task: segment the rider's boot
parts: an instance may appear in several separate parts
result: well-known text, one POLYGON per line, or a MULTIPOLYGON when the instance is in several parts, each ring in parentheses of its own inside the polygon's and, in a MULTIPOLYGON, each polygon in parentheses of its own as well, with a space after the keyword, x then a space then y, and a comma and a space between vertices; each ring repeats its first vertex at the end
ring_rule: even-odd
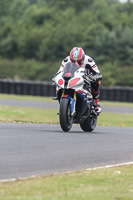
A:
POLYGON ((52 96, 52 100, 58 100, 57 96, 53 97, 52 96))
POLYGON ((51 100, 58 100, 58 95, 56 91, 56 96, 51 98, 53 99, 51 100))
POLYGON ((100 93, 99 91, 92 88, 92 95, 94 100, 94 104, 95 110, 97 113, 101 113, 102 111, 102 109, 99 103, 99 99, 100 93))
POLYGON ((99 99, 97 98, 98 99, 94 99, 95 105, 94 103, 95 110, 97 113, 101 113, 102 111, 102 109, 99 103, 99 99))

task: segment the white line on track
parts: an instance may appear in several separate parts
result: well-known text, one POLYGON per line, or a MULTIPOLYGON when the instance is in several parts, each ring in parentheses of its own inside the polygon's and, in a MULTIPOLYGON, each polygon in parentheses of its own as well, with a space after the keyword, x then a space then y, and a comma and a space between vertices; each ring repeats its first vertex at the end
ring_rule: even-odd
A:
MULTIPOLYGON (((117 167, 127 165, 132 165, 133 164, 133 160, 132 162, 127 162, 118 164, 110 165, 103 166, 90 168, 85 169, 85 171, 94 170, 108 168, 117 167)), ((40 176, 38 175, 33 175, 33 176, 22 178, 18 178, 6 179, 0 180, 0 183, 7 182, 13 182, 19 180, 23 180, 35 178, 40 176)), ((44 177, 47 176, 55 175, 60 174, 66 174, 73 173, 76 171, 70 171, 66 172, 60 173, 55 173, 46 175, 39 175, 43 177, 44 176, 44 177)))

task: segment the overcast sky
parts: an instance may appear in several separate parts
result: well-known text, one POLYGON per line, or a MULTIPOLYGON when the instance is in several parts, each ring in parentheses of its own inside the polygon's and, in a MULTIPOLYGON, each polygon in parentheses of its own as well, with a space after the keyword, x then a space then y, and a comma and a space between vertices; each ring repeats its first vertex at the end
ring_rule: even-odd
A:
POLYGON ((118 0, 121 2, 126 2, 128 0, 118 0))
MULTIPOLYGON (((129 1, 127 0, 118 0, 123 3, 129 1)), ((129 0, 132 2, 133 2, 133 0, 129 0)))

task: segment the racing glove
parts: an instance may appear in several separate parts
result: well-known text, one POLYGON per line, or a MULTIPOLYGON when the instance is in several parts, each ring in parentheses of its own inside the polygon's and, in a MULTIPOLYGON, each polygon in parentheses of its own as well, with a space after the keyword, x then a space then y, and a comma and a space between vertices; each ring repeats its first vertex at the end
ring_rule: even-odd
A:
POLYGON ((94 82, 98 81, 102 79, 102 74, 96 74, 94 75, 90 74, 88 75, 84 74, 83 78, 88 82, 94 82))
POLYGON ((83 77, 86 81, 90 83, 91 82, 95 82, 95 79, 93 75, 92 74, 86 75, 88 74, 84 74, 83 77))

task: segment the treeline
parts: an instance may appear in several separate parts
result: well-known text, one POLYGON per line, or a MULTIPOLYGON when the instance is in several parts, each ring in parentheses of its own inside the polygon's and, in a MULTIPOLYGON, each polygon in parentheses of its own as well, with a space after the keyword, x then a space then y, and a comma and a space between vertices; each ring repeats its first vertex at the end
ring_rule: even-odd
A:
POLYGON ((103 80, 103 85, 122 85, 133 86, 133 7, 133 3, 129 2, 122 4, 115 0, 44 0, 0 0, 0 78, 5 78, 39 80, 51 80, 52 77, 58 69, 62 59, 68 55, 71 49, 75 46, 80 46, 84 49, 86 53, 94 59, 99 67, 104 77, 103 80))

